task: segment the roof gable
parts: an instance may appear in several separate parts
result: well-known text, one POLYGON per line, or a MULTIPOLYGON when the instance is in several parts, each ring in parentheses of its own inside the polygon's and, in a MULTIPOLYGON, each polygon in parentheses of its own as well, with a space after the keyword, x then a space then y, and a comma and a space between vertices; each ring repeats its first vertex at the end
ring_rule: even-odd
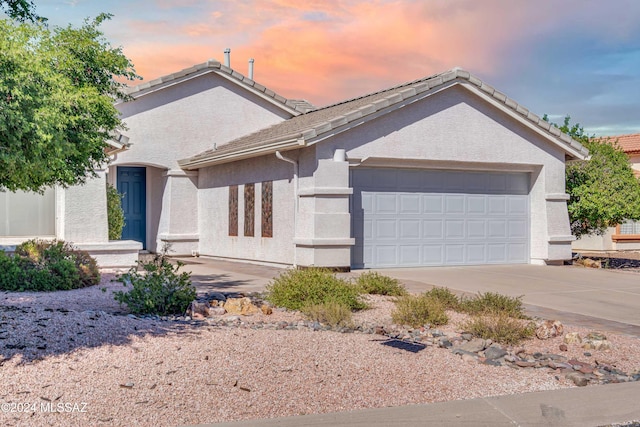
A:
POLYGON ((278 150, 292 149, 313 144, 365 122, 371 120, 457 84, 461 85, 486 100, 540 134, 552 143, 560 147, 572 158, 585 159, 589 152, 579 143, 524 107, 463 69, 455 68, 448 71, 410 82, 388 89, 352 99, 306 113, 240 138, 223 145, 178 162, 183 169, 194 169, 272 153, 278 150))
POLYGON ((279 107, 295 116, 317 109, 312 104, 304 100, 291 100, 283 97, 271 90, 249 78, 215 60, 210 60, 206 62, 199 64, 127 89, 127 94, 134 98, 140 97, 182 82, 209 73, 215 73, 225 78, 246 90, 253 93, 279 107))

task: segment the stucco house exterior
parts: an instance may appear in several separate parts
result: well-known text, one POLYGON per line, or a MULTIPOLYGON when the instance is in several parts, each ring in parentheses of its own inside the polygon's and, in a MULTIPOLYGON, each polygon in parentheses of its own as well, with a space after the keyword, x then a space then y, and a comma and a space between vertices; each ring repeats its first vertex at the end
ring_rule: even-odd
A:
POLYGON ((115 139, 112 161, 88 187, 67 189, 63 193, 81 192, 82 206, 66 206, 58 215, 65 220, 65 237, 83 236, 72 234, 73 227, 107 227, 102 188, 106 180, 123 192, 127 223, 123 242, 108 242, 101 236, 94 237, 104 244, 129 245, 131 257, 141 248, 156 252, 165 241, 172 244, 173 255, 196 255, 295 266, 325 266, 339 269, 519 263, 555 263, 571 257, 571 237, 566 204, 564 169, 566 159, 584 159, 589 154, 584 147, 493 87, 459 68, 322 108, 315 108, 307 102, 283 98, 227 66, 213 60, 133 88, 130 102, 117 104, 128 129, 115 139))
MULTIPOLYGON (((628 221, 615 227, 611 227, 602 235, 585 236, 573 242, 573 249, 577 251, 589 252, 590 251, 611 251, 640 250, 640 221, 628 221)), ((636 176, 640 179, 640 133, 612 136, 605 138, 611 141, 616 141, 618 146, 626 153, 636 176)))

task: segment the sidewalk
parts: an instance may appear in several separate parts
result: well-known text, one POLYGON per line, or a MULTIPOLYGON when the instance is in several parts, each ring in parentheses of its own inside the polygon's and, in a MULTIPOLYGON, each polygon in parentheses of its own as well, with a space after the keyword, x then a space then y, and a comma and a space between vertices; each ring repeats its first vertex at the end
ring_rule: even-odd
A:
POLYGON ((214 424, 218 427, 226 426, 231 427, 310 427, 399 426, 403 427, 424 426, 452 427, 463 426, 481 427, 512 426, 596 426, 640 420, 640 406, 637 401, 640 394, 640 382, 594 386, 477 399, 400 407, 368 409, 359 411, 299 416, 273 419, 252 420, 230 423, 214 424))

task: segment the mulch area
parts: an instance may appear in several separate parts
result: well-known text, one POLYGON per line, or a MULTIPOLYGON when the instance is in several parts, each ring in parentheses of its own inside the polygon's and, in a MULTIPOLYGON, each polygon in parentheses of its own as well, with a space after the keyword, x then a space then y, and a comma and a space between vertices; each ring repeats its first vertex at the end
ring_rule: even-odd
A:
POLYGON ((608 251, 606 252, 589 252, 573 253, 573 265, 580 265, 582 260, 589 259, 600 263, 601 268, 612 269, 618 269, 640 273, 640 251, 626 251, 622 252, 608 251))

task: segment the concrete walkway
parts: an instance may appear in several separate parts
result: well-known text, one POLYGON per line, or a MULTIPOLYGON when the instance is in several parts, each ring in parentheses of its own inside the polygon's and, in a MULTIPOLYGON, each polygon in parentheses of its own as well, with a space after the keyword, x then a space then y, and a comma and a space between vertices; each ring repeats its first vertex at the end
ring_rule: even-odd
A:
POLYGON ((530 393, 420 405, 413 405, 402 407, 380 408, 346 412, 310 415, 215 424, 215 426, 242 427, 352 427, 357 426, 366 427, 399 426, 403 427, 424 426, 452 427, 465 426, 481 427, 514 426, 578 426, 583 427, 596 426, 640 420, 640 406, 637 401, 640 394, 640 382, 615 384, 530 393))

